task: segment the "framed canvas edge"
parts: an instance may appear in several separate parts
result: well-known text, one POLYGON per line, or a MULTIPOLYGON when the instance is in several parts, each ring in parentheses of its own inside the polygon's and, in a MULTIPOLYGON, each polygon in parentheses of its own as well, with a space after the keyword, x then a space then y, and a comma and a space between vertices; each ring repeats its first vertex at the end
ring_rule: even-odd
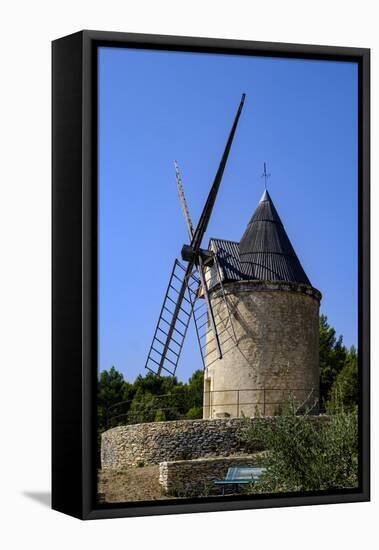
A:
POLYGON ((82 359, 82 229, 83 225, 82 208, 82 137, 83 129, 82 110, 83 38, 82 33, 77 33, 52 44, 52 435, 52 469, 51 473, 52 499, 52 508, 77 517, 83 517, 82 497, 83 493, 82 462, 82 371, 84 367, 82 359), (69 406, 66 396, 70 397, 69 406))
MULTIPOLYGON (((98 519, 103 518, 247 509, 366 501, 370 500, 370 378, 369 374, 370 356, 370 130, 370 49, 360 48, 272 43, 223 39, 186 37, 95 31, 82 31, 71 36, 81 41, 82 71, 81 77, 82 93, 82 121, 81 160, 77 170, 80 174, 82 228, 80 237, 82 246, 82 260, 80 270, 76 267, 76 276, 82 288, 81 313, 82 337, 80 373, 73 374, 75 386, 81 388, 80 414, 77 420, 81 433, 80 449, 75 445, 77 461, 80 466, 81 481, 79 493, 72 498, 79 501, 72 507, 54 505, 55 500, 53 495, 53 508, 83 519, 98 519), (94 53, 98 45, 113 45, 117 47, 130 47, 218 52, 247 55, 268 55, 325 59, 356 60, 359 65, 360 94, 359 99, 360 117, 359 138, 359 255, 360 272, 359 291, 359 336, 361 387, 365 399, 360 401, 361 491, 342 494, 281 496, 277 495, 254 500, 221 500, 209 502, 170 502, 159 504, 120 504, 103 507, 96 506, 95 421, 96 358, 94 342, 97 336, 97 319, 94 305, 97 298, 97 240, 94 236, 98 226, 94 215, 97 205, 96 135, 96 118, 97 100, 94 83, 96 57, 94 53)), ((55 426, 62 428, 66 420, 55 420, 55 426)), ((61 478, 60 487, 65 474, 57 473, 53 465, 53 472, 61 478)), ((71 37, 65 37, 53 42, 53 45, 65 41, 71 37)), ((55 279, 61 278, 63 274, 55 273, 55 279)), ((54 124, 54 105, 53 101, 53 128, 54 124)), ((53 189, 55 178, 53 173, 53 189)))

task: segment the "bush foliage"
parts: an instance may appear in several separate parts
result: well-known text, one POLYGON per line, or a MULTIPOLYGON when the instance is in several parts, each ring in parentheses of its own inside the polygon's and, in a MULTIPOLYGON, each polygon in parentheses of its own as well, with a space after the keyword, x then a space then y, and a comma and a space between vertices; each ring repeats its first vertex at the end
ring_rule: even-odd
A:
POLYGON ((282 416, 276 417, 275 422, 269 423, 263 418, 258 416, 254 421, 247 424, 245 435, 248 442, 260 442, 267 450, 267 470, 260 482, 251 486, 250 490, 254 492, 290 492, 352 488, 356 487, 358 482, 358 421, 356 408, 346 411, 341 403, 334 402, 333 414, 321 418, 316 422, 307 414, 298 416, 296 402, 291 398, 282 416))

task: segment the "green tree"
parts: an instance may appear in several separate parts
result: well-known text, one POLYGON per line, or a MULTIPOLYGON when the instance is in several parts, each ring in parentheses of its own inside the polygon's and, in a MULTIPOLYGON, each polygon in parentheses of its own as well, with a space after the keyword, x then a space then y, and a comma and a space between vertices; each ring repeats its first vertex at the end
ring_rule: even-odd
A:
POLYGON ((203 403, 204 374, 204 370, 200 369, 194 372, 191 376, 188 381, 188 386, 189 398, 191 407, 202 407, 203 403))
POLYGON ((328 404, 328 408, 333 411, 340 402, 344 409, 348 411, 354 409, 358 404, 359 385, 358 376, 358 361, 357 352, 354 346, 352 346, 347 355, 344 366, 337 376, 331 389, 328 404))
POLYGON ((97 402, 98 410, 98 424, 100 429, 106 429, 109 418, 109 407, 113 406, 118 403, 124 400, 124 394, 125 382, 122 374, 116 370, 113 365, 109 371, 105 370, 101 372, 98 381, 98 398, 97 402))
POLYGON ((166 420, 166 416, 164 410, 158 409, 155 414, 154 421, 157 422, 161 422, 166 420))
POLYGON ((99 427, 100 431, 124 423, 148 422, 179 419, 184 418, 202 418, 203 382, 203 370, 198 370, 193 373, 187 383, 179 382, 176 377, 166 376, 159 377, 151 373, 137 376, 133 383, 125 381, 121 373, 113 367, 108 371, 102 371, 99 377, 98 394, 99 427))
POLYGON ((201 419, 203 416, 203 407, 201 406, 193 406, 187 411, 186 415, 185 415, 187 419, 201 419))
POLYGON ((319 325, 319 347, 320 369, 320 399, 321 407, 324 408, 328 400, 331 389, 338 375, 344 367, 347 356, 347 349, 343 344, 342 335, 337 339, 335 329, 329 325, 326 315, 321 315, 319 325))
POLYGON ((136 391, 134 384, 126 381, 124 381, 123 390, 123 401, 130 403, 132 401, 136 391))
POLYGON ((140 387, 136 392, 132 402, 131 402, 127 418, 127 422, 123 423, 133 423, 154 422, 156 413, 161 405, 158 398, 148 391, 143 391, 140 387))

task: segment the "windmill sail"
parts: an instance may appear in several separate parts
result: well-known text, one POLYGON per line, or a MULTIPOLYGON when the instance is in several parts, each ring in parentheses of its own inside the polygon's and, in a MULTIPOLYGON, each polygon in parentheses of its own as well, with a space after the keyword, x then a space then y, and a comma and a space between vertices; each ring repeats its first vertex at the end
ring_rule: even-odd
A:
POLYGON ((187 228, 190 240, 193 238, 194 230, 192 222, 185 197, 184 192, 182 181, 177 161, 174 161, 174 164, 176 176, 176 181, 178 192, 179 198, 187 228))
POLYGON ((180 306, 178 306, 179 290, 183 284, 186 272, 186 267, 176 259, 171 274, 156 328, 145 366, 149 370, 154 373, 160 375, 163 371, 169 375, 175 375, 176 370, 189 324, 193 311, 194 305, 197 299, 200 280, 193 274, 191 274, 186 285, 186 291, 180 302, 180 306), (168 342, 169 331, 171 327, 172 329, 170 338, 168 342), (175 324, 173 322, 175 315, 175 324))
POLYGON ((190 247, 192 254, 185 269, 176 259, 153 340, 145 367, 160 375, 163 369, 171 374, 175 373, 186 334, 192 312, 187 311, 182 307, 187 302, 193 309, 197 291, 192 295, 191 287, 194 280, 198 280, 198 289, 200 279, 208 306, 208 310, 211 314, 210 321, 214 332, 218 356, 221 357, 221 349, 217 334, 217 330, 215 326, 203 271, 202 260, 200 254, 201 243, 207 228, 215 202, 236 130, 246 95, 243 94, 216 174, 197 226, 193 232, 191 221, 187 226, 192 235, 190 247), (163 320, 162 315, 167 308, 166 302, 174 279, 180 281, 180 287, 175 289, 177 296, 173 303, 173 310, 171 310, 171 321, 163 320), (167 329, 164 333, 165 338, 161 342, 160 353, 157 352, 154 345, 157 334, 161 332, 160 325, 161 321, 167 323, 167 329), (175 359, 168 360, 168 356, 172 353, 173 342, 177 345, 175 359), (199 280, 193 274, 196 265, 199 265, 199 280), (182 274, 179 278, 176 271, 179 265, 182 269, 182 274), (184 321, 180 316, 185 310, 188 315, 184 321), (184 332, 179 331, 182 323, 185 328, 184 332), (172 368, 167 370, 167 363, 171 364, 172 368), (153 360, 152 351, 157 354, 153 360), (178 335, 182 337, 178 340, 174 337, 178 335), (155 369, 150 367, 153 362, 155 369))
MULTIPOLYGON (((205 308, 198 306, 195 310, 206 310, 201 312, 200 317, 201 323, 199 324, 196 316, 194 316, 197 334, 199 339, 199 331, 198 326, 202 327, 210 325, 208 330, 207 328, 207 334, 212 330, 215 346, 215 350, 219 359, 222 359, 222 352, 212 306, 208 291, 207 280, 206 282, 205 271, 202 257, 199 255, 198 259, 197 272, 201 285, 199 289, 205 301, 205 308)), ((190 239, 192 240, 194 235, 194 230, 184 193, 183 186, 177 162, 175 162, 176 180, 179 197, 181 204, 190 239)), ((204 363, 203 348, 200 337, 199 343, 204 363)))
MULTIPOLYGON (((232 320, 232 315, 231 308, 224 291, 223 284, 218 271, 217 265, 217 282, 219 289, 217 295, 213 295, 212 300, 208 305, 207 301, 200 299, 193 304, 193 317, 199 346, 204 369, 208 367, 218 359, 222 357, 237 345, 237 341, 232 320), (210 322, 209 307, 211 307, 212 323, 210 322), (222 351, 220 356, 219 349, 222 351)), ((217 257, 215 261, 217 264, 217 257)))

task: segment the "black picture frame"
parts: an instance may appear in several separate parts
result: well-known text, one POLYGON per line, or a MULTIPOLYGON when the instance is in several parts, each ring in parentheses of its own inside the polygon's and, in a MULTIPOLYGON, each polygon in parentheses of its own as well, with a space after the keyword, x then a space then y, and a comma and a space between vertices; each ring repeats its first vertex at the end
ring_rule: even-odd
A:
POLYGON ((370 499, 370 165, 370 49, 292 44, 94 31, 85 30, 52 42, 52 157, 53 211, 52 291, 52 509, 83 519, 89 519, 289 506, 366 501, 370 499), (105 45, 115 47, 264 56, 358 62, 359 86, 358 236, 359 240, 358 312, 359 322, 358 338, 360 389, 359 411, 360 485, 357 490, 343 490, 326 493, 286 494, 271 496, 212 498, 117 504, 96 504, 96 404, 97 360, 97 47, 105 45))

